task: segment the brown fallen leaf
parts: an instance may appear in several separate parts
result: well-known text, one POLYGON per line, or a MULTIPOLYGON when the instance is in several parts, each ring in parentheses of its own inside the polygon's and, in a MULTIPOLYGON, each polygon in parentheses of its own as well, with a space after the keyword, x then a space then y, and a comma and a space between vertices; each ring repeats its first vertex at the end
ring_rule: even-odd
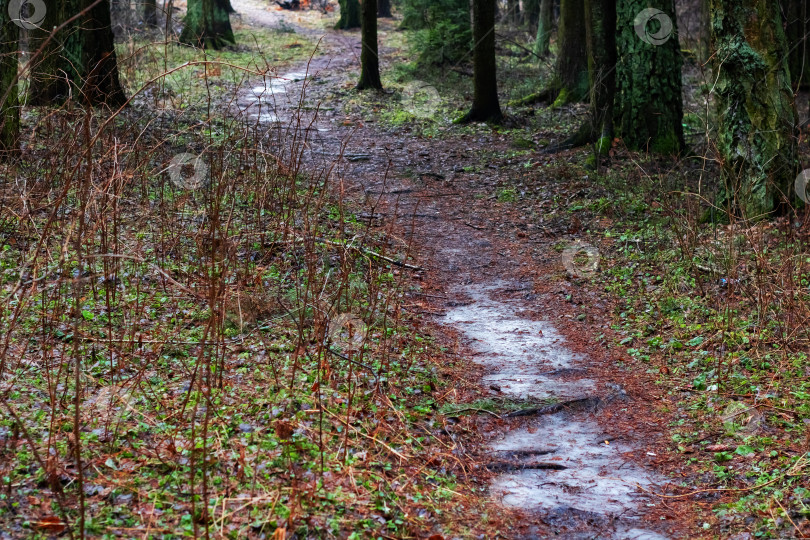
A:
POLYGON ((427 538, 429 539, 426 540, 444 540, 444 537, 440 534, 434 534, 427 538))
POLYGON ((66 524, 62 522, 60 518, 56 516, 47 516, 39 520, 36 524, 35 523, 36 528, 44 530, 50 533, 57 534, 63 532, 66 528, 66 524))

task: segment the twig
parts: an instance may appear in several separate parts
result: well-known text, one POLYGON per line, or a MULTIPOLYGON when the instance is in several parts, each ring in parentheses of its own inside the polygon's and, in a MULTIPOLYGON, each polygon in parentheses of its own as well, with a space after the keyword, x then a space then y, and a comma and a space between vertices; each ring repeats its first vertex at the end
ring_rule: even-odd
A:
POLYGON ((483 412, 491 415, 501 420, 501 416, 491 411, 484 409, 478 408, 468 407, 457 410, 453 411, 448 415, 457 414, 467 411, 483 412))

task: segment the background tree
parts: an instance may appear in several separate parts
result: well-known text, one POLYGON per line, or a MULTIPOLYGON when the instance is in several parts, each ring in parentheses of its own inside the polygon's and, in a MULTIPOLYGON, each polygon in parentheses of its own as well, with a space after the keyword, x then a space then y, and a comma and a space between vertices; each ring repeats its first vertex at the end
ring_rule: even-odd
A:
POLYGON ((719 202, 733 211, 752 220, 777 209, 791 188, 797 169, 795 128, 796 118, 787 60, 788 50, 778 3, 770 0, 711 0, 713 55, 717 79, 714 89, 717 102, 717 149, 721 155, 723 189, 719 202))
POLYGON ((357 90, 374 89, 382 90, 382 84, 380 79, 378 50, 377 29, 377 0, 363 0, 362 6, 361 69, 361 75, 360 80, 357 86, 357 90))
POLYGON ((522 17, 522 22, 531 30, 535 29, 538 21, 540 6, 540 0, 524 0, 523 5, 523 9, 521 13, 522 17))
POLYGON ((152 28, 157 27, 157 11, 156 0, 144 0, 143 5, 143 13, 144 23, 147 27, 152 28))
POLYGON ((335 29, 351 29, 361 27, 361 20, 360 5, 358 0, 339 0, 340 10, 340 16, 338 21, 335 26, 335 29))
POLYGON ((511 25, 515 26, 519 23, 520 17, 520 5, 519 0, 507 0, 507 12, 505 18, 511 25))
MULTIPOLYGON (((71 19, 45 46, 34 63, 29 94, 29 104, 34 105, 50 105, 64 101, 70 96, 87 105, 105 105, 118 108, 127 101, 119 80, 117 62, 112 31, 109 0, 67 0, 57 4, 57 8, 47 10, 43 28, 51 28, 71 19)), ((46 31, 34 31, 31 42, 31 51, 38 52, 49 35, 46 31)))
POLYGON ((494 21, 496 0, 473 0, 474 23, 473 28, 474 97, 471 110, 458 121, 461 122, 484 121, 498 121, 503 118, 498 99, 497 88, 494 21))
POLYGON ((533 52, 540 57, 544 57, 548 55, 550 51, 550 37, 553 30, 553 0, 540 0, 538 15, 538 22, 536 38, 533 52))
POLYGON ((588 97, 589 81, 585 37, 586 27, 584 14, 584 0, 562 0, 561 5, 557 40, 558 49, 551 83, 544 89, 517 101, 517 105, 528 105, 534 103, 553 101, 552 107, 562 106, 568 103, 584 101, 588 97))
POLYGON ((410 46, 417 58, 419 64, 427 64, 440 65, 449 63, 457 64, 470 58, 472 40, 472 20, 470 0, 406 0, 403 4, 403 17, 401 28, 413 31, 410 46))
POLYGON ((18 49, 19 27, 10 21, 8 6, 9 0, 0 0, 0 161, 18 151, 18 141, 20 118, 17 80, 18 66, 18 49))
POLYGON ((229 43, 234 44, 235 40, 231 26, 228 11, 221 0, 189 0, 184 25, 180 37, 180 42, 206 49, 220 49, 229 43))
POLYGON ((682 120, 682 60, 677 33, 673 0, 616 0, 616 39, 617 53, 616 76, 616 129, 628 147, 662 153, 676 153, 684 148, 682 120), (644 21, 637 18, 645 13, 653 13, 649 9, 659 10, 660 16, 644 21), (640 37, 635 28, 645 22, 640 31, 644 37, 640 37))
POLYGON ((810 64, 808 56, 810 52, 810 42, 808 38, 810 34, 810 8, 806 0, 781 0, 780 4, 785 21, 784 26, 788 49, 788 64, 794 89, 805 88, 810 84, 810 64))
POLYGON ((391 0, 378 0, 378 17, 384 18, 388 18, 392 17, 391 4, 391 0))

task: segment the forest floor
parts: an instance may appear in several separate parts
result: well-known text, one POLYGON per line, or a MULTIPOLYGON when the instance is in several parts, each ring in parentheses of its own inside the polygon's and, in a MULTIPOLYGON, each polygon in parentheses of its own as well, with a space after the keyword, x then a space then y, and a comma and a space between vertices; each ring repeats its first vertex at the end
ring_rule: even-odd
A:
MULTIPOLYGON (((807 212, 750 226, 697 224, 704 180, 714 174, 709 160, 666 159, 625 151, 618 140, 605 163, 589 169, 590 149, 545 155, 542 148, 572 132, 584 116, 584 106, 514 108, 509 101, 538 89, 550 71, 524 49, 532 37, 498 28, 499 82, 506 119, 502 126, 452 123, 469 107, 471 84, 468 62, 431 69, 417 66, 398 20, 380 19, 380 55, 384 92, 358 92, 360 32, 333 30, 335 13, 287 11, 257 0, 232 0, 237 46, 203 54, 186 47, 165 46, 146 34, 120 41, 118 62, 133 105, 121 113, 94 167, 125 186, 99 178, 89 210, 96 225, 85 244, 92 256, 84 274, 69 262, 77 212, 47 210, 82 198, 55 199, 62 188, 52 152, 64 152, 64 178, 72 178, 79 111, 24 115, 26 166, 47 180, 25 184, 29 199, 3 184, 4 204, 25 218, 1 221, 3 286, 27 301, 10 300, 1 323, 10 327, 0 369, 0 448, 0 538, 64 536, 83 510, 88 537, 358 538, 796 538, 809 534, 810 373, 806 353, 809 336, 800 330, 810 311, 782 260, 798 260, 798 282, 806 285, 807 212), (210 152, 215 190, 165 174, 170 154, 210 152), (38 237, 51 252, 29 280, 27 250, 38 237), (324 349, 325 334, 341 343, 341 350, 324 349), (37 138, 52 132, 61 139, 47 145, 37 138), (117 267, 99 263, 113 250, 117 267)), ((685 70, 685 129, 695 152, 704 150, 700 71, 694 64, 685 70)))

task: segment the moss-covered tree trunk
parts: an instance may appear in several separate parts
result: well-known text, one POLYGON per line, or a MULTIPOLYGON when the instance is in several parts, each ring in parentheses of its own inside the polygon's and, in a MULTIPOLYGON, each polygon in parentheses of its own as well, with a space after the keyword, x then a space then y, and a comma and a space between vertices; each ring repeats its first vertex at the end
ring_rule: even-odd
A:
POLYGON ((340 17, 334 29, 351 29, 361 27, 361 20, 360 5, 358 0, 339 0, 340 10, 340 17))
POLYGON ((17 84, 19 27, 11 22, 8 8, 9 0, 0 0, 0 160, 4 160, 18 151, 19 126, 20 122, 18 88, 17 84))
POLYGON ((29 93, 29 105, 51 105, 62 102, 71 97, 77 101, 90 106, 105 105, 116 108, 126 103, 126 97, 120 84, 111 23, 109 0, 65 0, 46 12, 42 28, 52 28, 77 15, 82 14, 62 29, 42 48, 49 33, 42 31, 32 32, 31 49, 36 54, 29 93))
POLYGON ((676 29, 673 0, 617 0, 616 36, 617 54, 616 77, 616 106, 615 125, 627 147, 660 153, 675 154, 684 148, 682 121, 682 61, 676 29))
POLYGON ((388 18, 392 17, 391 4, 391 0, 378 0, 378 11, 377 16, 383 18, 388 18))
POLYGON ((787 60, 788 50, 778 3, 771 0, 711 0, 712 19, 711 23, 716 83, 714 87, 718 112, 717 119, 717 148, 721 156, 723 186, 720 202, 732 212, 749 219, 756 219, 778 209, 789 193, 797 170, 795 129, 796 119, 787 60))
POLYGON ((229 15, 220 0, 188 0, 187 12, 180 38, 180 42, 197 47, 208 49, 220 49, 229 43, 234 44, 235 40, 231 26, 229 15))
POLYGON ((362 6, 361 69, 361 76, 357 86, 357 90, 374 89, 382 90, 382 84, 380 79, 378 51, 377 26, 377 0, 363 0, 362 6))
POLYGON ((782 12, 785 20, 784 27, 789 51, 788 62, 793 89, 806 88, 810 85, 810 7, 807 0, 781 0, 782 12))
POLYGON ((496 62, 495 49, 495 34, 494 29, 496 0, 473 0, 473 32, 474 96, 471 110, 457 121, 462 123, 476 121, 500 121, 502 117, 497 90, 496 62))
POLYGON ((548 55, 550 51, 550 39, 553 28, 553 10, 554 4, 553 0, 540 0, 537 31, 533 52, 540 57, 544 57, 548 55))
POLYGON ((553 106, 560 106, 568 103, 584 101, 587 97, 589 86, 585 37, 586 29, 584 11, 584 0, 562 0, 560 7, 560 15, 558 31, 558 56, 555 64, 553 90, 557 94, 553 106))

